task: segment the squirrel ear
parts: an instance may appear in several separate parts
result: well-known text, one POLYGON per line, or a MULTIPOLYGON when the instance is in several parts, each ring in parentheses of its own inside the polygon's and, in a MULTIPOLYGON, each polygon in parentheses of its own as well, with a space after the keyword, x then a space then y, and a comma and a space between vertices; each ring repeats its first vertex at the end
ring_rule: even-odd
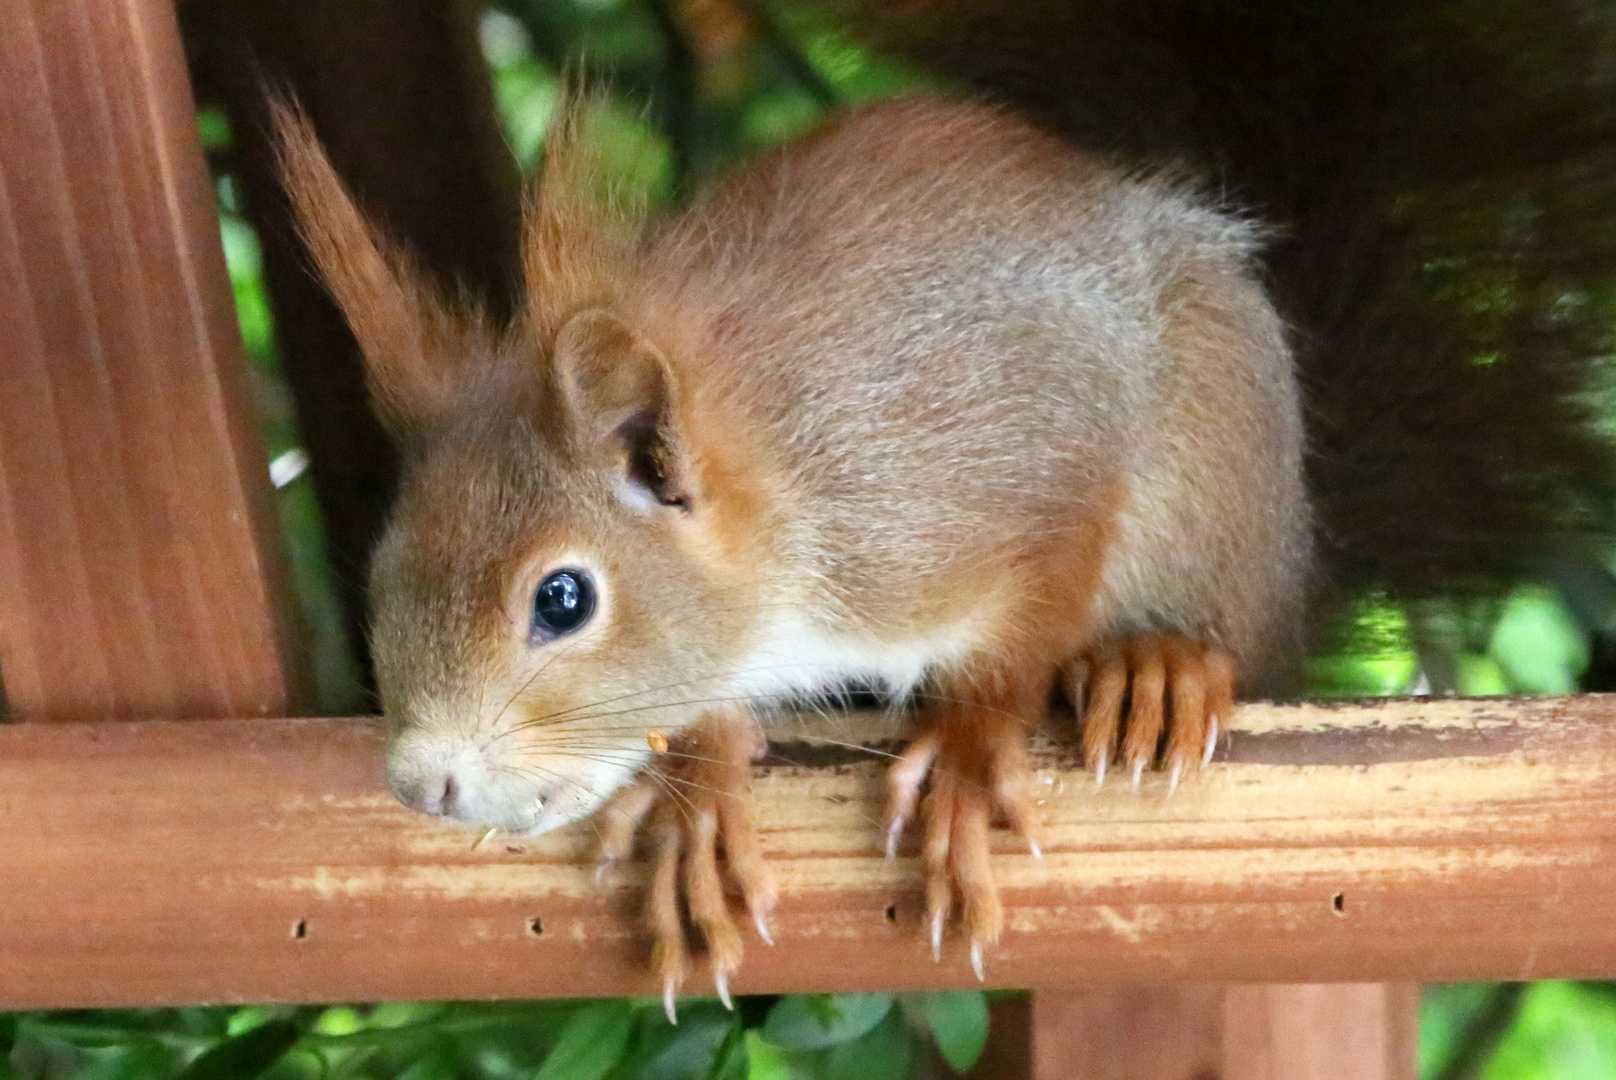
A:
POLYGON ((625 453, 628 491, 647 502, 689 510, 692 501, 671 419, 672 376, 664 356, 651 342, 612 313, 590 308, 571 317, 558 333, 554 350, 555 373, 573 420, 582 436, 618 441, 625 453))
POLYGON ((471 339, 479 317, 459 318, 434 292, 408 257, 395 249, 369 225, 335 171, 300 106, 284 97, 272 97, 269 103, 282 182, 294 210, 301 235, 334 299, 342 310, 362 350, 370 389, 382 419, 399 434, 433 415, 460 380, 467 358, 475 353, 471 339))

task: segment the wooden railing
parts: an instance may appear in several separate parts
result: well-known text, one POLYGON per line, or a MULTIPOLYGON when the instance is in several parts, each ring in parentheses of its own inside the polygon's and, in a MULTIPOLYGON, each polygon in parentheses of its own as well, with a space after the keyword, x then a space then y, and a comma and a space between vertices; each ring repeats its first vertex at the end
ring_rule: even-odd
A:
MULTIPOLYGON (((1246 707, 1217 761, 1171 796, 1162 777, 1097 789, 1066 747, 1043 740, 1037 757, 1048 840, 1041 860, 1008 832, 995 837, 995 866, 1007 906, 1007 932, 985 967, 990 986, 1051 988, 1123 983, 1513 980, 1598 976, 1616 969, 1616 785, 1616 698, 1402 702, 1342 707, 1246 707)), ((631 863, 595 881, 589 823, 537 838, 478 835, 405 810, 384 787, 380 728, 367 720, 267 720, 0 727, 0 894, 9 900, 0 919, 0 1008, 173 1003, 654 994, 646 935, 637 917, 645 867, 631 863)), ((964 945, 953 941, 936 963, 924 938, 918 860, 884 858, 880 825, 885 756, 790 741, 756 770, 755 795, 762 840, 781 890, 773 948, 754 940, 735 986, 741 992, 974 987, 964 945)), ((688 992, 712 993, 698 976, 688 992)))

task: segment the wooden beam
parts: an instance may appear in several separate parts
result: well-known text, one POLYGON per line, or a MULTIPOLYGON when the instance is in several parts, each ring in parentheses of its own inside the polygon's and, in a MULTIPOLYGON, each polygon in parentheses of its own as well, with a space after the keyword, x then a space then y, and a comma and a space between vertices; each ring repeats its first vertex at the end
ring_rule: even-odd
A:
POLYGON ((268 510, 268 477, 242 383, 241 352, 172 4, 166 0, 0 0, 0 279, 0 654, 11 715, 17 719, 278 715, 299 707, 303 670, 293 634, 280 549, 268 510))
MULTIPOLYGON (((1041 861, 1008 833, 994 838, 1009 930, 986 964, 990 985, 1035 988, 1176 982, 1342 982, 1609 977, 1616 973, 1616 921, 1609 916, 1616 857, 1616 697, 1529 700, 1415 701, 1332 707, 1247 706, 1215 763, 1172 796, 1156 775, 1137 794, 1114 782, 1098 792, 1064 747, 1043 743, 1037 753, 1049 839, 1041 861)), ((405 811, 384 790, 381 733, 368 721, 283 720, 0 728, 0 1008, 239 1001, 652 994, 636 909, 644 874, 633 865, 597 884, 587 863, 588 826, 533 839, 499 837, 473 850, 474 835, 405 811)), ((868 755, 792 743, 756 773, 755 791, 763 840, 781 888, 773 949, 754 942, 736 985, 743 992, 975 986, 962 942, 951 938, 939 965, 923 941, 916 858, 883 859, 879 819, 884 763, 868 755)))

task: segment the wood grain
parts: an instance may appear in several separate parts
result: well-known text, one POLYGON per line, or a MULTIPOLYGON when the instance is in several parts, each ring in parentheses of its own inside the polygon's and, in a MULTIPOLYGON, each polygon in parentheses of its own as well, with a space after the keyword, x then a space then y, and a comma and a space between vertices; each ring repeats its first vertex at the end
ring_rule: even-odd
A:
POLYGON ((299 682, 277 542, 268 522, 266 467, 246 410, 237 332, 171 4, 162 0, 0 0, 0 331, 0 656, 11 714, 18 719, 275 715, 296 707, 299 682))
POLYGON ((1034 992, 1031 997, 1032 1080, 1415 1080, 1419 990, 1412 984, 1214 985, 1193 983, 1034 992))
MULTIPOLYGON (((1008 933, 986 964, 990 985, 1035 988, 1179 982, 1431 981, 1616 975, 1616 922, 1608 914, 1616 867, 1616 698, 1409 702, 1358 707, 1246 707, 1218 762, 1172 797, 1156 775, 1136 794, 1117 784, 1098 791, 1059 745, 1038 750, 1049 841, 1041 861, 1008 834, 995 836, 996 867, 1008 907, 1008 933)), ((633 865, 597 884, 587 865, 588 825, 535 839, 494 839, 473 851, 474 836, 400 808, 384 789, 380 732, 367 721, 281 720, 21 726, 0 730, 0 1008, 235 1001, 650 994, 636 909, 642 873, 633 865)), ((881 857, 882 760, 785 745, 754 784, 764 844, 782 888, 774 949, 753 942, 736 987, 743 992, 975 986, 962 943, 951 938, 938 965, 922 941, 916 859, 881 857)))
MULTIPOLYGON (((1198 984, 1110 988, 1102 990, 1033 993, 1032 998, 1032 1080, 1237 1080, 1222 1073, 1224 987, 1198 984)), ((1285 1080, 1312 1080, 1304 1075, 1285 1080)), ((1238 1080, 1269 1080, 1240 1076, 1238 1080)), ((1360 1080, 1382 1080, 1368 1075, 1360 1080)))
POLYGON ((1223 990, 1222 1080, 1415 1080, 1419 987, 1408 984, 1234 986, 1223 990))

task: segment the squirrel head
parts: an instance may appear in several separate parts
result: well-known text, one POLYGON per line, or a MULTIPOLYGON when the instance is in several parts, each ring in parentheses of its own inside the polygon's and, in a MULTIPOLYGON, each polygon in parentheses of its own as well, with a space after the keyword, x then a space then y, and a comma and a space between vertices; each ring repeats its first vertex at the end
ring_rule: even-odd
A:
POLYGON ((667 353, 642 330, 624 297, 631 280, 633 236, 621 214, 590 201, 574 98, 552 126, 545 169, 526 221, 527 308, 514 327, 496 333, 477 312, 444 302, 411 262, 368 224, 329 163, 303 114, 284 104, 275 109, 285 182, 313 258, 361 344, 375 405, 405 452, 401 492, 371 567, 372 647, 384 711, 392 723, 388 773, 399 798, 418 809, 509 831, 539 832, 584 816, 641 769, 651 752, 647 733, 677 731, 709 708, 755 614, 752 567, 735 539, 734 491, 716 441, 701 438, 702 420, 667 353))

